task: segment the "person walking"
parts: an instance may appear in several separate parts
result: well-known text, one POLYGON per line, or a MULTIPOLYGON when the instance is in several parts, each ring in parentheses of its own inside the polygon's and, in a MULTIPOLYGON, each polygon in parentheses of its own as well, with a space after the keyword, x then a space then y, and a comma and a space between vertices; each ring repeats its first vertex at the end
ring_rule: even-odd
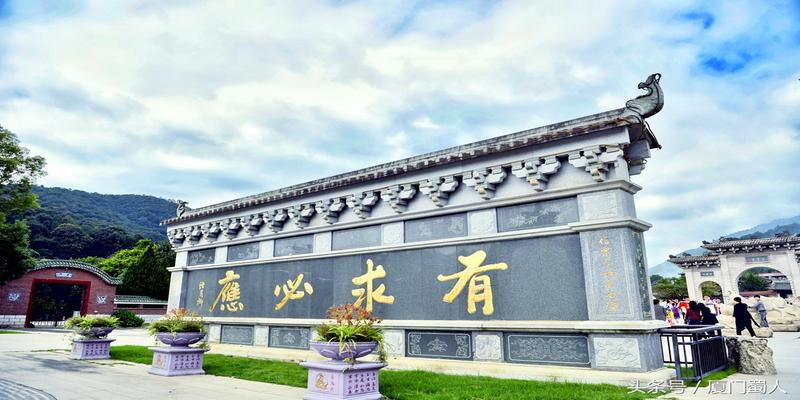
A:
POLYGON ((755 295, 754 297, 756 301, 754 307, 758 313, 760 317, 761 327, 768 327, 769 325, 767 318, 767 311, 764 304, 761 300, 761 295, 755 295))
POLYGON ((703 304, 707 307, 709 308, 710 312, 716 315, 718 312, 716 308, 716 304, 713 302, 715 301, 710 298, 710 296, 704 296, 704 299, 703 304))
POLYGON ((747 329, 751 336, 755 337, 756 336, 751 324, 751 322, 755 323, 755 321, 750 313, 749 313, 747 304, 742 303, 741 297, 736 296, 738 297, 734 297, 734 306, 733 315, 735 319, 736 331, 736 335, 741 335, 741 332, 745 329, 747 329))
POLYGON ((703 303, 698 304, 701 314, 701 320, 700 325, 715 325, 719 323, 719 322, 715 313, 713 313, 711 309, 703 303))
POLYGON ((654 317, 657 320, 666 321, 666 312, 664 307, 660 305, 660 300, 658 299, 654 299, 653 301, 654 317))
POLYGON ((699 325, 701 321, 702 317, 698 304, 694 301, 690 301, 689 304, 688 309, 686 312, 686 320, 688 325, 699 325))

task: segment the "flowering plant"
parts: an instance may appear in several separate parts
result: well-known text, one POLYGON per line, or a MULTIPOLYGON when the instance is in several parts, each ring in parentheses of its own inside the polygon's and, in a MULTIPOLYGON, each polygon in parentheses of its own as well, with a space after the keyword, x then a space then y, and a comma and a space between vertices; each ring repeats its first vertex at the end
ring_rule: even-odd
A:
POLYGON ((342 304, 344 305, 332 306, 326 312, 326 318, 336 321, 333 323, 327 323, 319 325, 314 328, 318 336, 320 341, 333 342, 339 342, 339 351, 343 352, 348 346, 353 345, 357 342, 378 342, 378 356, 381 361, 385 361, 386 357, 383 333, 382 329, 375 325, 380 323, 381 319, 373 315, 370 311, 351 304, 342 304))
POLYGON ((152 322, 147 329, 151 335, 168 332, 170 333, 187 332, 204 332, 204 326, 203 319, 196 312, 190 312, 184 308, 170 310, 163 319, 152 322))

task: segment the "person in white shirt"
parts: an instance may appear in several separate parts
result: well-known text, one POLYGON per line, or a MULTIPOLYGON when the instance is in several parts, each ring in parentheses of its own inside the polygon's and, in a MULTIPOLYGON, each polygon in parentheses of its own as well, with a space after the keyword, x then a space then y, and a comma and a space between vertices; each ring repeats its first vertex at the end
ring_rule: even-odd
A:
POLYGON ((716 303, 709 297, 711 296, 704 296, 704 300, 703 302, 709 309, 712 314, 717 315, 718 313, 718 309, 716 303))

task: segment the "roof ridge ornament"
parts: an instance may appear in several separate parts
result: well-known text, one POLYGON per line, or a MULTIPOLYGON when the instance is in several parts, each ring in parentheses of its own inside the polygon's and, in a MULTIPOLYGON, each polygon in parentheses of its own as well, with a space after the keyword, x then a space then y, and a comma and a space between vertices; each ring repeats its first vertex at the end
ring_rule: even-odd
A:
POLYGON ((645 81, 638 84, 638 88, 648 92, 626 102, 625 110, 623 113, 623 118, 631 122, 630 117, 640 122, 647 118, 656 114, 663 108, 664 102, 663 92, 659 84, 661 76, 661 73, 655 73, 648 76, 645 81))
POLYGON ((176 216, 179 217, 183 216, 187 211, 191 210, 191 208, 187 206, 188 202, 181 200, 177 200, 176 212, 176 216))

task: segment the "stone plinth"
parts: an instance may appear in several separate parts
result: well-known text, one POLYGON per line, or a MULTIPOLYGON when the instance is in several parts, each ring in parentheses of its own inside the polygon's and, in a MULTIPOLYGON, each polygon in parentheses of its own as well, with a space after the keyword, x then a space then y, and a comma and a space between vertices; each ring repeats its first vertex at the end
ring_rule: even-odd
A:
POLYGON ((768 341, 765 339, 740 336, 735 336, 731 337, 726 337, 726 344, 728 348, 730 361, 734 364, 740 373, 758 375, 776 375, 777 373, 773 359, 773 352, 767 345, 768 341))
POLYGON ((73 342, 73 346, 71 356, 74 359, 90 360, 97 359, 110 359, 110 344, 116 339, 75 339, 73 342))
POLYGON ((360 400, 377 400, 382 398, 379 389, 379 370, 387 365, 383 363, 365 362, 350 363, 335 361, 326 361, 324 362, 300 362, 301 366, 308 368, 308 392, 302 399, 309 400, 332 400, 337 399, 360 400))
POLYGON ((152 367, 148 372, 152 374, 167 376, 176 376, 202 374, 206 373, 202 370, 203 356, 207 349, 188 347, 171 346, 169 347, 154 347, 148 348, 154 352, 152 367))

